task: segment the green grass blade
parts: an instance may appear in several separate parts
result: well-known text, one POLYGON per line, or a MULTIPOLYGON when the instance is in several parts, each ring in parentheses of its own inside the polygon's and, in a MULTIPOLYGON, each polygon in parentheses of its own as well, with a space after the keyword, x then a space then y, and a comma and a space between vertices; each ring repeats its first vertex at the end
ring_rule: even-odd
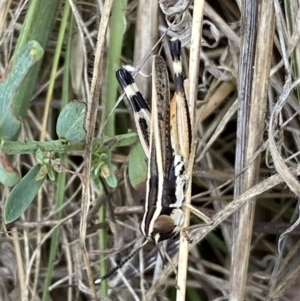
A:
MULTIPOLYGON (((110 22, 110 34, 109 49, 107 61, 107 68, 106 85, 102 99, 105 99, 105 109, 102 117, 104 122, 107 118, 111 111, 114 107, 117 96, 117 81, 115 77, 115 71, 119 68, 122 48, 123 34, 125 30, 125 26, 124 22, 125 18, 125 11, 127 4, 127 0, 114 1, 114 5, 110 22)), ((104 131, 105 135, 112 137, 115 135, 115 121, 114 114, 112 114, 107 123, 104 131)), ((104 228, 98 231, 99 235, 99 247, 101 251, 107 249, 107 230, 104 228)), ((104 221, 106 217, 106 206, 101 206, 99 213, 99 221, 100 223, 104 221)), ((105 256, 101 256, 100 261, 100 272, 103 276, 107 271, 105 260, 103 260, 105 256)), ((101 284, 101 291, 103 295, 107 295, 108 291, 107 281, 103 281, 101 284)))
MULTIPOLYGON (((60 2, 62 1, 58 0, 44 1, 36 0, 29 1, 29 5, 26 16, 17 44, 15 52, 19 52, 17 51, 30 40, 36 40, 40 44, 43 49, 45 49, 49 41, 49 37, 56 19, 57 14, 60 2)), ((26 116, 27 110, 31 100, 34 88, 36 84, 38 75, 41 65, 41 60, 38 63, 34 65, 28 73, 20 88, 16 94, 15 99, 16 106, 15 107, 15 113, 23 118, 26 116)))

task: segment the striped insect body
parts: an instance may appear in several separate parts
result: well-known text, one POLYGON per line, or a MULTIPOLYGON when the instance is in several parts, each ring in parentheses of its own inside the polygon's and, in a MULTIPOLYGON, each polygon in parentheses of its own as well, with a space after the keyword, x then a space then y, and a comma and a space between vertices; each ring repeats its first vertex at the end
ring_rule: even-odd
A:
POLYGON ((185 192, 188 181, 186 173, 186 167, 188 163, 191 145, 191 127, 186 96, 184 91, 182 67, 180 57, 181 42, 177 39, 172 39, 170 43, 170 48, 173 62, 175 89, 175 93, 172 100, 170 96, 169 81, 167 69, 164 59, 160 55, 153 56, 152 73, 152 95, 151 112, 129 73, 124 69, 118 70, 116 74, 119 82, 123 88, 134 113, 134 117, 140 139, 148 159, 147 194, 146 192, 145 210, 141 224, 141 231, 146 238, 157 243, 175 236, 182 228, 185 217, 181 208, 185 198, 185 192))
POLYGON ((152 70, 152 91, 150 144, 148 167, 147 191, 145 205, 145 211, 141 225, 141 229, 146 238, 154 240, 157 243, 166 239, 170 238, 175 235, 174 230, 181 226, 181 222, 185 220, 183 213, 179 219, 180 211, 170 207, 170 204, 176 204, 176 177, 174 165, 174 152, 170 135, 171 128, 170 111, 169 79, 168 78, 167 68, 163 59, 161 56, 154 56, 152 70), (163 225, 164 221, 168 227, 163 225))
MULTIPOLYGON (((181 42, 177 39, 172 39, 170 43, 170 49, 173 61, 175 91, 174 96, 170 99, 169 79, 166 64, 163 58, 158 55, 153 56, 152 73, 152 93, 151 112, 147 103, 138 89, 130 73, 124 69, 117 70, 116 76, 128 99, 134 114, 134 118, 141 143, 148 159, 148 168, 144 212, 140 228, 146 240, 140 248, 132 253, 102 279, 107 278, 137 253, 147 242, 152 240, 157 244, 176 235, 182 230, 185 218, 182 208, 185 202, 185 193, 189 178, 186 173, 190 155, 192 131, 187 101, 184 89, 184 80, 180 56, 181 42)), ((210 223, 209 217, 204 216, 204 222, 210 223)))

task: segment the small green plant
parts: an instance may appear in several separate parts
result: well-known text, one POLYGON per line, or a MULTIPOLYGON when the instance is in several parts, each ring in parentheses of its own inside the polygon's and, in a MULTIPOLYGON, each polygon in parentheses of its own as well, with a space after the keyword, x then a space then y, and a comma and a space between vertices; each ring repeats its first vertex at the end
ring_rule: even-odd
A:
MULTIPOLYGON (((41 187, 47 174, 50 180, 55 180, 55 172, 67 171, 62 165, 60 158, 56 158, 56 154, 67 152, 68 148, 81 142, 84 141, 86 133, 84 127, 84 121, 86 109, 85 103, 71 102, 64 107, 59 116, 56 129, 59 140, 46 142, 31 142, 30 144, 26 143, 29 147, 25 152, 35 154, 39 163, 32 167, 26 175, 18 182, 9 195, 5 203, 4 212, 4 219, 6 223, 10 223, 16 220, 28 207, 31 203, 41 187)), ((15 151, 19 149, 21 155, 24 144, 20 142, 15 142, 15 151)), ((2 146, 2 151, 10 150, 6 147, 12 144, 3 142, 2 146)))
MULTIPOLYGON (((9 195, 5 203, 4 210, 4 217, 5 223, 11 223, 21 216, 34 199, 45 180, 46 176, 51 180, 55 180, 55 176, 57 172, 68 172, 68 168, 64 167, 59 155, 75 149, 83 152, 86 136, 86 131, 84 127, 86 111, 86 105, 81 102, 70 102, 63 108, 59 115, 56 126, 56 133, 59 139, 51 141, 30 141, 26 142, 16 141, 22 125, 22 120, 21 116, 24 116, 24 112, 18 112, 17 108, 23 107, 14 103, 14 96, 27 73, 33 64, 43 56, 43 50, 39 44, 35 41, 31 41, 21 48, 11 61, 3 82, 0 83, 1 94, 0 121, 1 156, 0 157, 0 182, 7 186, 14 186, 9 195), (11 155, 19 155, 21 154, 34 154, 37 158, 38 163, 30 169, 26 175, 22 178, 17 170, 12 167, 10 161, 11 155)), ((107 184, 112 187, 117 187, 117 181, 115 174, 117 167, 110 162, 108 154, 112 147, 116 147, 132 145, 137 143, 138 139, 136 133, 129 133, 109 138, 111 137, 102 137, 93 140, 93 156, 92 177, 103 177, 107 184)), ((142 177, 131 171, 130 178, 132 183, 137 183, 142 177)), ((23 106, 28 108, 28 103, 23 106)))

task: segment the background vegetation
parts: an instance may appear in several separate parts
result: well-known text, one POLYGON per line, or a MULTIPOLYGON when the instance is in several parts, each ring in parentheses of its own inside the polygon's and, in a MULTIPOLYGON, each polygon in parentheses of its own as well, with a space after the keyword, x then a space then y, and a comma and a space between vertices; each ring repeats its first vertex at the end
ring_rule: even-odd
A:
MULTIPOLYGON (((254 1, 227 0, 191 1, 185 0, 135 1, 119 0, 113 1, 10 0, 0 3, 0 30, 2 89, 16 61, 9 61, 31 40, 37 41, 44 51, 43 57, 34 64, 19 87, 14 85, 9 102, 12 116, 23 123, 19 134, 8 138, 1 133, 1 173, 10 172, 17 180, 39 161, 46 142, 57 140, 56 123, 61 109, 69 102, 74 100, 88 104, 85 120, 86 137, 83 142, 61 149, 53 144, 42 159, 50 157, 45 174, 55 177, 54 181, 45 180, 33 202, 21 217, 6 225, 5 210, 2 210, 0 237, 0 300, 291 300, 299 300, 299 231, 298 227, 299 211, 299 128, 299 5, 298 1, 254 1), (206 225, 192 215, 189 235, 193 242, 178 256, 179 239, 170 240, 165 247, 177 267, 179 262, 178 289, 172 267, 168 263, 164 265, 154 245, 149 244, 115 276, 94 286, 94 281, 127 256, 141 244, 142 238, 139 229, 145 193, 145 158, 138 145, 130 109, 115 79, 115 71, 123 65, 137 74, 136 81, 145 98, 150 100, 151 55, 159 53, 164 56, 170 71, 170 85, 173 90, 168 40, 177 36, 182 42, 182 56, 185 74, 189 80, 189 98, 194 115, 194 138, 199 140, 193 172, 192 203, 213 219, 213 225, 206 225), (22 143, 36 141, 37 149, 25 150, 22 143), (53 169, 52 159, 59 159, 61 169, 53 169), (183 258, 188 255, 187 267, 183 258)), ((3 209, 11 190, 1 177, 1 209, 3 209)), ((6 115, 5 93, 1 93, 0 126, 6 115)))

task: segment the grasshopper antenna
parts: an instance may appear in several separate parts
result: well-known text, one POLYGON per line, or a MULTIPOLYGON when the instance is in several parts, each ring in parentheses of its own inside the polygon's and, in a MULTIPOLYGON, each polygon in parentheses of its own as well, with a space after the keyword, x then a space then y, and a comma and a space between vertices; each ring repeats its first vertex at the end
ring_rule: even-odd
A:
POLYGON ((148 240, 146 240, 142 245, 135 250, 120 262, 118 265, 113 268, 106 274, 100 278, 94 281, 95 284, 99 284, 104 280, 112 276, 115 272, 121 268, 141 250, 148 242, 148 240))

